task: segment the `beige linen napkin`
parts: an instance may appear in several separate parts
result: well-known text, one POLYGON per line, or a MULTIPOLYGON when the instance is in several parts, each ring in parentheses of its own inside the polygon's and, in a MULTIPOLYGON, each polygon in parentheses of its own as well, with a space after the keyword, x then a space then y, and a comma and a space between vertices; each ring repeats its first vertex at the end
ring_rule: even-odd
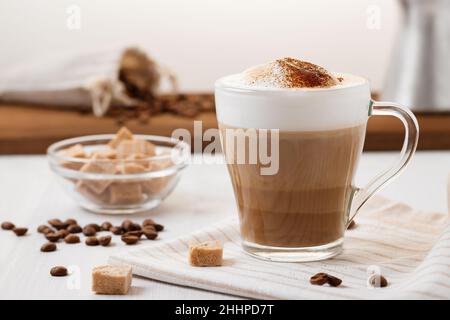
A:
POLYGON ((236 220, 230 220, 180 238, 135 249, 120 255, 110 257, 110 262, 116 264, 128 264, 132 266, 134 274, 145 277, 166 282, 245 297, 263 299, 433 299, 450 298, 450 228, 446 214, 417 211, 403 204, 379 197, 374 197, 364 208, 357 218, 358 225, 355 229, 346 231, 344 251, 341 255, 326 261, 306 263, 282 263, 261 261, 245 254, 240 247, 239 227, 236 220), (215 238, 224 242, 224 265, 220 267, 207 268, 191 267, 187 261, 188 244, 191 240, 202 241, 215 238), (318 272, 328 272, 344 280, 340 287, 314 286, 309 283, 309 277, 318 272), (368 276, 372 270, 379 270, 389 280, 389 286, 385 288, 368 288, 367 283, 368 276))

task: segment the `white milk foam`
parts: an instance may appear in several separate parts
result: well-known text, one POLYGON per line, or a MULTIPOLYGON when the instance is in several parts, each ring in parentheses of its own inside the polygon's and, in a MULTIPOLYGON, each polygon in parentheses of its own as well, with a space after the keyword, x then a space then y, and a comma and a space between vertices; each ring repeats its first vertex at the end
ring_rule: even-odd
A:
POLYGON ((226 125, 245 128, 279 129, 285 131, 322 131, 346 128, 367 124, 370 101, 370 90, 368 81, 361 77, 347 74, 331 73, 336 79, 341 78, 343 79, 335 85, 327 87, 309 88, 283 88, 271 86, 270 79, 251 84, 248 80, 248 76, 244 73, 223 77, 215 82, 215 96, 217 117, 219 122, 226 125))

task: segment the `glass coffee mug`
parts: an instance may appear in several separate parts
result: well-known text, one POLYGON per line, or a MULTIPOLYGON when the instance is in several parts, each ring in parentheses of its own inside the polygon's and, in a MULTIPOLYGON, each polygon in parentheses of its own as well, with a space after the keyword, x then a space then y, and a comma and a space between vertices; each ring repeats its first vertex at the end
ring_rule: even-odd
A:
POLYGON ((407 108, 396 104, 371 100, 368 80, 352 75, 342 74, 345 83, 329 88, 253 88, 236 85, 226 77, 219 79, 215 85, 216 110, 224 153, 233 186, 239 214, 242 245, 246 252, 259 258, 275 261, 315 261, 333 257, 342 251, 345 229, 367 200, 402 171, 410 161, 416 149, 419 129, 416 118, 407 108), (363 148, 368 118, 376 115, 398 117, 405 127, 405 138, 398 162, 390 168, 376 177, 363 188, 354 187, 354 179, 363 148))

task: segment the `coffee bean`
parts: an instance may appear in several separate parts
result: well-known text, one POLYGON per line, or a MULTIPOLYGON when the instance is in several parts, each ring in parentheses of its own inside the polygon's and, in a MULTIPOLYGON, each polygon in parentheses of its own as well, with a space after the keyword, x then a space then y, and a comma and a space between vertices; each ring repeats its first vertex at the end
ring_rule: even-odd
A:
POLYGON ((154 230, 152 231, 157 232, 156 229, 155 225, 147 225, 143 227, 143 230, 154 230))
POLYGON ((38 232, 44 234, 52 232, 54 232, 54 230, 48 226, 46 225, 40 225, 37 229, 38 232))
POLYGON ((79 236, 78 236, 74 234, 71 234, 67 235, 64 239, 64 241, 68 244, 75 244, 80 242, 80 240, 79 236))
POLYGON ((52 219, 48 220, 48 222, 51 226, 58 230, 65 229, 68 227, 68 224, 67 224, 59 219, 52 219))
POLYGON ((316 274, 310 278, 310 283, 314 285, 323 285, 328 282, 328 275, 325 273, 318 273, 316 274))
POLYGON ((27 232, 28 230, 29 229, 20 227, 16 227, 11 230, 16 234, 16 235, 20 237, 20 236, 24 236, 27 232))
POLYGON ((129 231, 125 233, 124 232, 124 236, 135 236, 139 238, 140 239, 143 233, 144 232, 140 230, 136 230, 134 231, 129 231))
POLYGON ((356 226, 357 226, 355 221, 353 219, 348 226, 347 229, 348 230, 350 230, 356 228, 356 226))
POLYGON ((109 236, 103 236, 99 238, 99 241, 100 245, 104 246, 108 246, 110 244, 112 237, 108 235, 109 236))
POLYGON ((15 225, 13 223, 6 221, 1 224, 1 228, 4 230, 11 230, 15 228, 15 225))
POLYGON ((73 225, 69 225, 69 227, 67 229, 68 232, 74 234, 83 232, 82 231, 82 227, 77 224, 71 224, 73 225))
POLYGON ((91 246, 98 246, 99 244, 99 240, 94 236, 89 236, 91 237, 86 238, 85 243, 86 245, 91 246))
POLYGON ((41 247, 40 251, 43 252, 51 252, 56 250, 57 248, 57 246, 53 243, 50 242, 43 244, 41 247))
POLYGON ((388 286, 388 282, 386 278, 382 275, 372 274, 369 279, 369 282, 372 287, 384 287, 388 286))
POLYGON ((132 223, 129 228, 129 231, 138 231, 142 229, 142 228, 139 224, 135 223, 132 223))
POLYGON ((159 231, 163 231, 164 227, 163 225, 159 224, 155 224, 155 228, 157 232, 158 231, 159 233, 159 231))
POLYGON ((328 276, 328 284, 333 287, 335 287, 339 286, 342 282, 342 280, 336 277, 329 275, 328 276))
POLYGON ((127 219, 128 220, 124 220, 121 225, 122 228, 127 232, 127 231, 131 231, 130 229, 132 224, 134 223, 132 221, 127 219))
POLYGON ((56 266, 52 268, 51 267, 50 273, 52 276, 57 277, 67 276, 68 274, 68 272, 66 268, 62 266, 56 266))
POLYGON ((67 218, 65 222, 68 226, 72 225, 76 225, 77 223, 78 222, 74 219, 70 218, 68 220, 67 218))
POLYGON ((327 283, 331 286, 335 287, 339 286, 342 282, 342 280, 336 277, 330 275, 326 273, 320 272, 322 273, 318 273, 310 278, 310 283, 314 285, 322 285, 326 283, 327 283))
POLYGON ((94 236, 96 235, 96 231, 95 227, 88 225, 83 228, 83 234, 86 236, 94 236))
POLYGON ((127 244, 127 245, 131 245, 135 244, 139 241, 139 237, 131 235, 127 235, 125 234, 121 236, 121 240, 127 244))
POLYGON ((66 229, 62 229, 57 232, 55 233, 60 236, 61 239, 65 238, 68 234, 69 236, 69 231, 66 229))
POLYGON ((143 232, 147 239, 152 240, 156 239, 158 235, 158 234, 154 228, 146 226, 143 230, 143 232))
POLYGON ((45 235, 46 239, 50 241, 51 242, 56 242, 62 237, 59 234, 55 233, 48 233, 46 234, 45 235))
POLYGON ((96 232, 102 231, 101 230, 101 229, 100 225, 99 225, 95 223, 91 223, 85 226, 86 227, 90 227, 94 228, 96 232))
POLYGON ((146 219, 142 222, 142 226, 145 226, 143 227, 151 225, 152 226, 156 224, 152 219, 146 219))
POLYGON ((109 231, 111 229, 112 225, 110 222, 103 222, 101 225, 101 230, 104 231, 109 231))
POLYGON ((115 235, 120 235, 124 232, 123 231, 122 227, 118 226, 114 226, 112 227, 111 227, 110 231, 115 235))

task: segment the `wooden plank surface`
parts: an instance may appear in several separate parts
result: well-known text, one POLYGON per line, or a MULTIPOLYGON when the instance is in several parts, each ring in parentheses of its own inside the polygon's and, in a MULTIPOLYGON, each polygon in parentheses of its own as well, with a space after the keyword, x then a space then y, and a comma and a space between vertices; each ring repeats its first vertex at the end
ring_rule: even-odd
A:
MULTIPOLYGON (((54 109, 15 105, 8 105, 2 104, 0 108, 0 154, 32 154, 45 153, 46 148, 53 142, 66 138, 83 135, 115 132, 120 126, 115 118, 111 117, 98 118, 89 114, 83 114, 77 111, 66 111, 54 109)), ((134 132, 138 133, 170 136, 173 130, 177 128, 186 128, 192 132, 194 119, 202 121, 203 129, 215 128, 217 124, 214 112, 203 112, 194 118, 183 117, 168 113, 156 115, 149 119, 147 123, 143 123, 136 119, 131 119, 125 123, 134 132)), ((372 117, 369 121, 365 147, 365 150, 398 150, 402 145, 404 130, 399 120, 389 117, 372 117)), ((450 114, 431 115, 423 114, 417 114, 420 126, 419 150, 450 150, 450 114)))

